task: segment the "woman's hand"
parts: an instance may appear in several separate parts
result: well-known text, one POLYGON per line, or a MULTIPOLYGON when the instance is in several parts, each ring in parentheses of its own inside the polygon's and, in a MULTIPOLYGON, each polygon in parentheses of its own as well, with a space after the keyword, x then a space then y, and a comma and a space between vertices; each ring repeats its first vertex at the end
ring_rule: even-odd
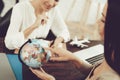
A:
POLYGON ((53 54, 52 53, 53 56, 49 59, 52 61, 69 61, 77 59, 76 58, 71 52, 63 48, 57 47, 53 47, 55 48, 50 48, 50 49, 53 54), (57 56, 54 56, 55 55, 57 56))
POLYGON ((52 47, 60 47, 60 44, 65 40, 61 37, 57 37, 54 42, 51 46, 52 47))
POLYGON ((58 56, 53 56, 49 59, 52 61, 72 61, 74 65, 75 63, 76 67, 86 74, 87 71, 91 70, 92 67, 94 67, 90 64, 82 60, 74 55, 74 54, 67 50, 63 48, 59 48, 55 47, 56 48, 50 48, 50 49, 53 53, 54 54, 58 56))
POLYGON ((44 14, 42 15, 38 15, 36 20, 34 24, 36 28, 37 27, 41 25, 43 25, 47 23, 48 17, 44 14))
POLYGON ((36 69, 34 69, 30 68, 30 69, 35 75, 43 80, 55 80, 55 79, 52 75, 48 74, 40 67, 40 70, 36 69))
POLYGON ((47 23, 47 21, 48 17, 45 15, 38 15, 36 20, 34 24, 27 28, 24 32, 24 35, 26 39, 33 31, 34 30, 40 26, 41 25, 43 25, 47 23))

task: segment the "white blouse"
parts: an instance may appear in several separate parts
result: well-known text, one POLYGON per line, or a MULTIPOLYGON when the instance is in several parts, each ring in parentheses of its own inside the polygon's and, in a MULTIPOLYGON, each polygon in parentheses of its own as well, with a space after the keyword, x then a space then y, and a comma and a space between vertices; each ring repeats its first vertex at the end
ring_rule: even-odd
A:
POLYGON ((52 30, 52 31, 56 36, 57 37, 61 36, 61 38, 62 36, 65 42, 69 40, 70 38, 69 32, 66 25, 59 12, 56 6, 55 8, 54 8, 47 12, 46 13, 46 14, 48 17, 49 18, 47 22, 44 26, 42 25, 41 25, 30 34, 26 40, 23 33, 23 32, 26 28, 30 27, 35 21, 36 20, 35 11, 33 7, 30 2, 31 1, 24 1, 22 2, 17 4, 13 7, 13 11, 12 12, 10 24, 5 38, 5 44, 8 49, 11 49, 20 48, 25 41, 29 39, 43 37, 41 38, 46 38, 48 34, 50 29, 52 30))

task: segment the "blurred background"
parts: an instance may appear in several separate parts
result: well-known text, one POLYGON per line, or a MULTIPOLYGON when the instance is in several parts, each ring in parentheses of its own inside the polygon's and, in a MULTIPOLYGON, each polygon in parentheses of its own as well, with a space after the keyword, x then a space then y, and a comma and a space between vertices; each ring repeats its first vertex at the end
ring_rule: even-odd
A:
MULTIPOLYGON (((70 32, 71 38, 74 38, 76 36, 80 39, 86 38, 86 37, 92 40, 100 40, 100 36, 98 32, 98 27, 99 27, 97 23, 97 22, 101 17, 102 15, 101 14, 105 5, 107 1, 108 0, 59 0, 58 8, 60 9, 62 17, 63 17, 67 25, 70 32)), ((2 12, 0 16, 3 17, 10 8, 15 5, 16 1, 17 0, 3 0, 4 4, 4 7, 2 12)), ((19 0, 20 2, 25 0, 19 0)))

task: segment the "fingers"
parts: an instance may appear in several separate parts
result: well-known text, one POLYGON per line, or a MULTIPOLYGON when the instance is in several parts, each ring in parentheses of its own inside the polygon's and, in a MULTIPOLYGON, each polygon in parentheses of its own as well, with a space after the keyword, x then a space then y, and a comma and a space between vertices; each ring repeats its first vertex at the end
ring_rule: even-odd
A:
POLYGON ((41 66, 40 69, 43 73, 46 73, 41 66))
POLYGON ((62 57, 51 57, 50 60, 53 61, 68 61, 64 58, 62 57))
POLYGON ((32 71, 34 70, 30 67, 28 68, 32 71))
POLYGON ((53 45, 54 41, 52 41, 54 40, 50 41, 49 46, 50 47, 53 45))
POLYGON ((36 69, 29 68, 36 76, 40 78, 44 78, 44 74, 46 74, 46 73, 41 67, 40 70, 36 69))
POLYGON ((47 23, 48 17, 45 15, 41 15, 40 19, 41 17, 41 24, 43 25, 47 23))
POLYGON ((38 15, 36 20, 36 24, 38 24, 38 27, 41 23, 43 25, 47 23, 48 17, 44 14, 42 15, 38 15))
POLYGON ((49 47, 50 48, 43 48, 46 50, 50 50, 51 52, 51 57, 56 57, 56 58, 60 57, 64 57, 65 54, 63 53, 67 53, 66 50, 63 49, 58 47, 53 48, 49 47))
POLYGON ((53 42, 51 46, 51 48, 53 48, 58 47, 58 43, 53 42))
POLYGON ((52 48, 50 47, 42 47, 46 50, 49 50, 53 53, 57 52, 52 48))
POLYGON ((29 68, 34 74, 38 75, 37 71, 31 68, 29 68))

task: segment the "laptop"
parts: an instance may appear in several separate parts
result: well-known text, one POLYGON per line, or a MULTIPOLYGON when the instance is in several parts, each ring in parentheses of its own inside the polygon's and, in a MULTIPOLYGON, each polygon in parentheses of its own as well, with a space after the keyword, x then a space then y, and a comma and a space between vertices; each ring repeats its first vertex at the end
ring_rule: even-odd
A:
POLYGON ((76 52, 74 52, 74 55, 86 62, 88 62, 88 63, 93 65, 94 64, 99 61, 102 61, 104 58, 104 46, 102 44, 98 44, 98 45, 93 46, 86 49, 80 50, 76 52))
POLYGON ((7 57, 5 53, 0 53, 0 80, 16 80, 16 78, 13 71, 12 70, 11 66, 10 65, 7 57))

